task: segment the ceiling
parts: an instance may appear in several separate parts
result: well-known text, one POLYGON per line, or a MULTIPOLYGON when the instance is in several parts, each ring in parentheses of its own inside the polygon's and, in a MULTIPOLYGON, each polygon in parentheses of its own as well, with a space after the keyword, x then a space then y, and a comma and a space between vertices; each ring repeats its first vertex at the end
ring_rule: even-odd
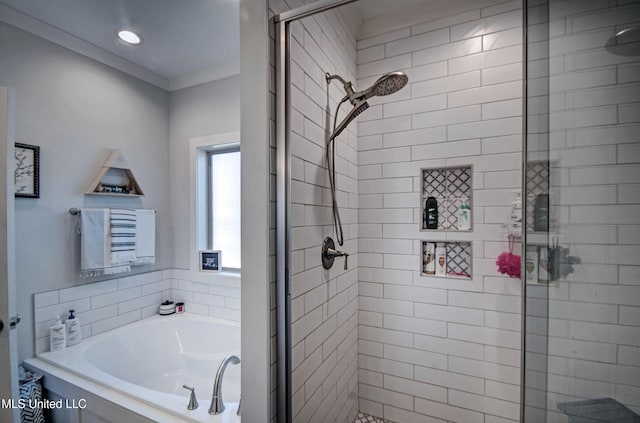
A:
POLYGON ((187 80, 211 79, 216 75, 239 73, 239 0, 28 0, 0 0, 0 5, 8 6, 0 16, 14 16, 21 13, 35 19, 30 21, 29 27, 48 25, 63 32, 67 37, 71 35, 88 43, 97 50, 104 50, 151 72, 167 82, 168 87, 187 84, 187 80), (126 27, 142 35, 144 42, 137 47, 126 45, 115 38, 117 30, 126 27))
POLYGON ((340 9, 350 26, 354 29, 354 33, 359 39, 373 36, 396 29, 405 28, 415 24, 424 22, 426 16, 431 20, 435 20, 460 13, 469 10, 488 6, 505 0, 359 0, 341 7, 340 9))
POLYGON ((431 0, 368 0, 364 1, 360 0, 351 4, 358 14, 361 21, 363 21, 383 15, 394 15, 405 10, 412 10, 428 3, 431 0))
MULTIPOLYGON (((168 90, 174 90, 237 74, 240 68, 239 0, 0 0, 0 20, 57 43, 168 90), (141 34, 145 42, 138 46, 125 45, 116 39, 116 31, 122 28, 131 29, 141 34)), ((466 9, 504 0, 359 0, 340 8, 355 35, 362 38, 413 24, 427 15, 434 19, 458 13, 466 9)))

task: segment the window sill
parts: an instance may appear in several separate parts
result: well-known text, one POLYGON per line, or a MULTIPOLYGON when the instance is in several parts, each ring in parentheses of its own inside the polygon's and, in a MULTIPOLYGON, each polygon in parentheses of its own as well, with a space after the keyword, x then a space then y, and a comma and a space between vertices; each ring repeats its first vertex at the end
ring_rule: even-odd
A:
POLYGON ((172 272, 172 277, 176 279, 187 280, 195 282, 235 287, 240 287, 241 283, 241 273, 236 271, 207 272, 191 271, 190 270, 174 269, 172 272))

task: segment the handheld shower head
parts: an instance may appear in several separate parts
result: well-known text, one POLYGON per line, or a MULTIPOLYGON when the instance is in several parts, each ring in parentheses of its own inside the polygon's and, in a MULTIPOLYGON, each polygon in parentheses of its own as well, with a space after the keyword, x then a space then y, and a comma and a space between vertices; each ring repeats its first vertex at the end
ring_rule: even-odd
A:
POLYGON ((349 100, 354 107, 336 128, 334 123, 334 130, 331 135, 330 139, 337 137, 347 126, 356 117, 370 106, 365 100, 375 96, 384 96, 392 94, 403 88, 408 82, 408 77, 405 73, 398 71, 394 71, 386 74, 377 79, 370 87, 365 90, 356 92, 351 82, 346 80, 338 75, 331 75, 327 72, 325 75, 327 83, 334 79, 339 80, 342 84, 346 94, 341 103, 349 100))
POLYGON ((407 75, 402 72, 397 71, 385 74, 376 80, 373 85, 365 90, 357 92, 350 81, 347 81, 338 75, 332 75, 326 73, 326 80, 328 85, 333 79, 339 80, 343 85, 346 95, 339 103, 335 112, 334 117, 333 131, 327 141, 327 147, 326 151, 327 159, 327 166, 332 197, 334 225, 336 232, 336 238, 339 245, 343 245, 344 240, 342 227, 336 195, 335 144, 335 139, 355 118, 369 107, 367 99, 376 96, 385 96, 396 92, 404 87, 408 81, 407 75), (342 104, 348 100, 353 105, 352 109, 342 121, 338 126, 337 124, 338 112, 342 104))
POLYGON ((347 115, 335 129, 331 135, 332 139, 337 137, 357 116, 366 110, 369 106, 368 102, 363 99, 357 99, 355 104, 351 111, 347 115))

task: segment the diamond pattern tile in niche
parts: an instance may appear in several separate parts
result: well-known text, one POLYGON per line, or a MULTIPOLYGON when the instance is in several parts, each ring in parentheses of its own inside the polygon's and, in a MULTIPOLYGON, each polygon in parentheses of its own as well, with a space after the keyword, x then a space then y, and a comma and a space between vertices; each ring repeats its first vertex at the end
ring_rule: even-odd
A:
POLYGON ((545 161, 533 161, 527 163, 526 179, 527 191, 526 222, 526 228, 529 232, 534 230, 534 215, 535 199, 537 195, 549 192, 549 178, 550 176, 549 163, 545 161))
POLYGON ((386 420, 368 415, 361 412, 359 412, 356 417, 356 418, 353 423, 393 423, 390 421, 386 420))
MULTIPOLYGON (((429 196, 435 197, 438 202, 438 230, 457 230, 458 218, 458 212, 461 206, 464 202, 471 207, 472 179, 472 167, 463 167, 460 168, 423 169, 422 207, 424 208, 424 203, 429 196)), ((424 221, 421 229, 426 229, 424 221)))

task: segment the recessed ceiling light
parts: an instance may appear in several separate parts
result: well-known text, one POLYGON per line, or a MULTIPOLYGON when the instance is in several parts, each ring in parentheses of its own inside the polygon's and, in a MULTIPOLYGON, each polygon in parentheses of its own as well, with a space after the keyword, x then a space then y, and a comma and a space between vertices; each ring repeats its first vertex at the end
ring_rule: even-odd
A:
POLYGON ((117 34, 119 39, 125 43, 131 45, 138 45, 142 43, 142 37, 138 34, 137 33, 130 30, 119 30, 117 34))

